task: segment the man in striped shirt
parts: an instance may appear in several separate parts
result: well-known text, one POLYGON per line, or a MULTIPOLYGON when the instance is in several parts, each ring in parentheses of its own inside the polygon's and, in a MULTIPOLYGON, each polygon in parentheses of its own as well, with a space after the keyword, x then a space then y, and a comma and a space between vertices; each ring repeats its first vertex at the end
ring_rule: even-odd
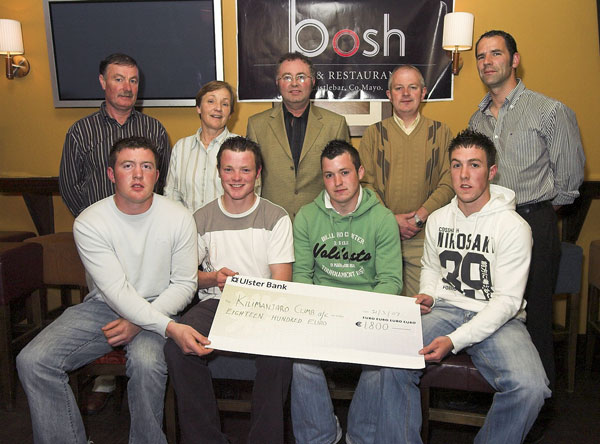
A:
POLYGON ((514 38, 504 31, 492 30, 482 35, 476 45, 477 66, 480 78, 489 90, 470 120, 469 126, 493 139, 498 155, 498 172, 494 182, 516 191, 517 211, 531 226, 533 237, 533 247, 530 271, 525 294, 527 302, 527 328, 543 362, 551 387, 554 383, 554 371, 552 325, 552 296, 556 280, 560 255, 560 243, 558 234, 556 210, 563 205, 571 204, 579 194, 578 189, 582 182, 585 159, 576 118, 574 112, 560 102, 527 89, 516 74, 520 59, 514 38))
POLYGON ((167 175, 170 152, 166 131, 160 122, 135 110, 134 106, 136 102, 139 84, 139 70, 135 60, 124 54, 112 54, 100 62, 99 71, 100 84, 105 93, 105 100, 98 111, 78 121, 68 130, 63 149, 59 177, 60 192, 63 200, 72 214, 76 217, 86 208, 97 201, 114 194, 114 185, 109 181, 106 173, 110 149, 117 140, 133 136, 143 136, 154 142, 158 149, 159 159, 158 167, 160 174, 155 191, 161 195, 167 175))
MULTIPOLYGON (((96 202, 114 194, 114 186, 107 176, 108 159, 111 147, 119 140, 133 136, 142 136, 152 141, 157 148, 159 177, 154 190, 161 195, 167 175, 170 153, 166 131, 160 122, 135 110, 139 83, 139 70, 136 62, 132 57, 119 53, 110 55, 99 63, 99 82, 105 93, 105 100, 98 111, 74 123, 67 132, 60 165, 59 182, 61 197, 75 218, 89 206, 96 202)), ((96 379, 93 391, 83 408, 84 413, 96 413, 102 409, 109 395, 114 389, 114 376, 104 376, 96 379)))

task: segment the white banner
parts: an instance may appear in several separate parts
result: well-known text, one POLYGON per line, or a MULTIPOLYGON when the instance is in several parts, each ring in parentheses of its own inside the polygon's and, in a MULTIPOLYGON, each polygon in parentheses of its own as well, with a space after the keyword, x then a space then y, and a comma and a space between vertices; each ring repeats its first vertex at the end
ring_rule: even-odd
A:
POLYGON ((423 347, 420 310, 413 298, 354 290, 239 276, 228 277, 209 336, 212 348, 228 351, 306 359, 364 364, 387 367, 408 368, 425 368, 424 357, 417 352, 423 347))

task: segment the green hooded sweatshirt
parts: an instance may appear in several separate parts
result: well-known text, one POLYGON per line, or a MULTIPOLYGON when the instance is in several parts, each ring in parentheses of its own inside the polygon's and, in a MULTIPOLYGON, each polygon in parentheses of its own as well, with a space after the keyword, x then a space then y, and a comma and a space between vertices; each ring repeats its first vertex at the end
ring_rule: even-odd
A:
POLYGON ((324 198, 325 189, 310 203, 301 208, 294 221, 294 247, 296 260, 293 267, 293 281, 304 283, 392 294, 400 294, 402 287, 402 258, 398 225, 392 212, 380 204, 373 191, 363 188, 362 199, 357 209, 352 213, 342 216, 333 209, 325 207, 324 198))

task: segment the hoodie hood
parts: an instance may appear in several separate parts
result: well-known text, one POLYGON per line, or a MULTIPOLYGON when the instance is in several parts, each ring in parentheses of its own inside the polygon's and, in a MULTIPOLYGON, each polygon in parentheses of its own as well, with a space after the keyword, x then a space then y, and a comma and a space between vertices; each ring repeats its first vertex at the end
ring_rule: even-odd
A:
MULTIPOLYGON (((490 200, 477 212, 470 216, 479 217, 508 210, 516 210, 516 199, 514 191, 498 185, 490 184, 490 200)), ((450 204, 454 212, 456 212, 466 218, 458 206, 458 197, 455 195, 450 204)))
POLYGON ((325 196, 326 190, 323 190, 313 201, 319 209, 329 215, 333 218, 338 219, 348 218, 350 219, 359 217, 366 213, 373 207, 379 203, 379 201, 372 190, 366 188, 362 188, 362 198, 357 209, 351 213, 343 216, 338 213, 332 208, 327 208, 325 205, 325 196))

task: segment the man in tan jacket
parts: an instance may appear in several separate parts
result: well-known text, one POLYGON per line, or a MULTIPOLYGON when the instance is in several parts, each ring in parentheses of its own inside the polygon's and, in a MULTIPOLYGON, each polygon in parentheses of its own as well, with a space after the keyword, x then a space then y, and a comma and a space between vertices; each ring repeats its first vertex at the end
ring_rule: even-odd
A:
POLYGON ((350 140, 348 128, 344 117, 319 107, 310 104, 310 96, 315 84, 316 73, 311 61, 300 53, 287 53, 280 58, 277 67, 276 81, 283 103, 251 117, 248 122, 247 137, 260 145, 264 159, 264 167, 262 175, 262 197, 282 206, 293 220, 299 209, 314 199, 323 188, 321 175, 320 156, 324 147, 330 140, 337 139, 350 140))

